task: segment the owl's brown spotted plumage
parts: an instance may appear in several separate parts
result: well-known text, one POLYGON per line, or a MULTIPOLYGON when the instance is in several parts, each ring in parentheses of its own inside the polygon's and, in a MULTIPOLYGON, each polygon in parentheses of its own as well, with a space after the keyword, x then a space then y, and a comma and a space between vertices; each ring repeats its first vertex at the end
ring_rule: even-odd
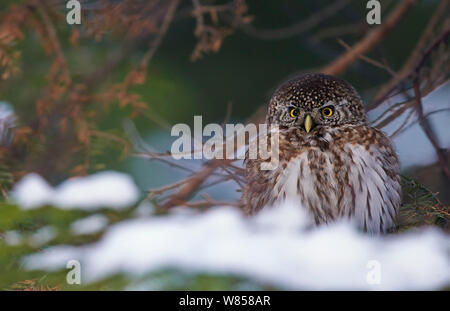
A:
POLYGON ((368 125, 361 98, 353 87, 345 81, 331 76, 320 74, 306 74, 293 79, 281 85, 271 98, 266 123, 279 125, 279 165, 273 170, 260 170, 260 162, 270 160, 254 159, 246 159, 246 184, 243 190, 243 201, 245 212, 252 214, 267 206, 271 206, 284 201, 298 202, 299 208, 305 208, 315 224, 328 223, 340 218, 346 218, 357 223, 360 227, 372 233, 385 232, 392 228, 401 200, 401 192, 398 160, 390 140, 383 132, 368 125))

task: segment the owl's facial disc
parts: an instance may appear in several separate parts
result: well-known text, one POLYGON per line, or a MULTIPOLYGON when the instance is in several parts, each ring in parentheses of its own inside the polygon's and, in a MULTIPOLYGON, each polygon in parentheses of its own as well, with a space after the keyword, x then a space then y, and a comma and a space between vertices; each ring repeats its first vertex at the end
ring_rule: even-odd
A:
POLYGON ((331 76, 320 74, 307 74, 295 78, 286 82, 279 87, 272 97, 267 118, 268 123, 275 123, 288 128, 299 128, 308 133, 314 132, 321 127, 326 126, 335 127, 350 124, 354 125, 367 123, 367 119, 363 108, 362 101, 359 95, 351 85, 345 81, 331 76))

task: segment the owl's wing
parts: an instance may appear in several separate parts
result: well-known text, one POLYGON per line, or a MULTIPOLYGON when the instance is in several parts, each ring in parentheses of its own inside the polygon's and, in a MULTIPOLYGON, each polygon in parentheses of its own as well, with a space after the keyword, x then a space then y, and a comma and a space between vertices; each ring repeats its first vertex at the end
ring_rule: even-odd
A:
POLYGON ((357 144, 347 143, 344 147, 343 155, 346 166, 342 173, 348 185, 343 184, 343 193, 339 208, 342 214, 349 214, 366 230, 373 233, 380 232, 385 232, 391 228, 394 224, 396 215, 401 203, 401 191, 398 160, 389 138, 381 131, 371 128, 372 134, 370 142, 364 141, 363 144, 357 144))

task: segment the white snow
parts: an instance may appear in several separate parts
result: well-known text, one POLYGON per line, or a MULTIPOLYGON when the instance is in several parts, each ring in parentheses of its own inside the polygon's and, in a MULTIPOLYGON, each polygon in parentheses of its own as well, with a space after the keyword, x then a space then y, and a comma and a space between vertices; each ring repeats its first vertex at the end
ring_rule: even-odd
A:
POLYGON ((16 126, 16 122, 17 118, 11 106, 6 102, 0 100, 0 145, 7 145, 12 141, 14 133, 14 127, 16 126))
POLYGON ((11 246, 15 246, 20 245, 23 241, 23 237, 21 233, 17 231, 13 230, 12 231, 8 231, 3 234, 3 236, 0 236, 0 238, 3 238, 6 243, 11 246))
POLYGON ((53 197, 56 195, 54 189, 41 177, 37 174, 31 173, 22 178, 15 186, 12 192, 12 197, 13 201, 17 202, 21 208, 25 209, 29 209, 45 205, 51 203, 53 197))
POLYGON ((133 213, 134 216, 139 218, 148 217, 152 215, 155 211, 155 206, 154 208, 153 204, 148 201, 144 200, 146 201, 142 201, 136 208, 133 213))
POLYGON ((71 232, 77 235, 81 235, 92 234, 96 233, 102 230, 107 226, 108 222, 108 218, 105 216, 101 214, 96 214, 76 221, 71 224, 71 232))
POLYGON ((264 211, 254 218, 247 218, 237 209, 229 207, 219 207, 203 213, 185 213, 178 211, 165 216, 153 216, 149 218, 124 221, 110 227, 98 242, 83 247, 59 246, 49 248, 24 259, 27 269, 41 269, 52 270, 63 269, 68 261, 73 259, 81 261, 84 280, 90 282, 121 272, 139 277, 148 272, 164 268, 175 268, 190 272, 201 272, 228 275, 238 275, 290 289, 307 289, 414 290, 426 290, 439 289, 450 285, 450 239, 441 230, 426 228, 412 232, 386 236, 372 236, 358 232, 349 223, 340 223, 311 230, 305 227, 305 217, 297 206, 286 204, 279 207, 264 211))
POLYGON ((53 205, 63 209, 80 209, 91 210, 104 207, 119 209, 128 207, 136 202, 139 197, 139 192, 131 177, 125 174, 111 171, 106 171, 84 177, 79 177, 70 179, 64 182, 56 188, 52 188, 43 178, 38 175, 33 173, 26 176, 19 181, 15 186, 12 192, 12 200, 25 209, 31 209, 47 205, 53 205))
POLYGON ((6 243, 10 246, 17 246, 25 243, 35 248, 40 247, 54 239, 57 235, 57 231, 54 227, 50 226, 46 226, 41 228, 32 234, 28 235, 18 231, 13 230, 5 232, 0 238, 1 239, 3 238, 6 243))
POLYGON ((28 242, 33 247, 41 247, 55 238, 57 234, 57 230, 51 226, 50 225, 41 228, 31 235, 28 242))

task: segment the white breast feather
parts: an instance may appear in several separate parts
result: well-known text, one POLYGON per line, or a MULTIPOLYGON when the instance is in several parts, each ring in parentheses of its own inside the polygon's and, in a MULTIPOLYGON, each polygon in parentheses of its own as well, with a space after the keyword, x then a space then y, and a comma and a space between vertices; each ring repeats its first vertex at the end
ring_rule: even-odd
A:
POLYGON ((375 233, 389 229, 393 224, 392 216, 396 215, 396 209, 400 204, 400 186, 398 182, 390 178, 382 167, 387 164, 380 161, 383 157, 376 148, 371 147, 372 155, 360 145, 355 145, 347 144, 346 148, 350 150, 353 154, 354 165, 350 167, 349 180, 355 191, 356 196, 355 219, 360 226, 366 226, 368 232, 375 233), (360 187, 359 176, 362 178, 362 187, 360 187), (369 211, 371 215, 369 218, 369 211))
MULTIPOLYGON (((346 152, 342 156, 348 172, 349 182, 355 193, 355 204, 354 215, 350 215, 353 203, 350 185, 346 186, 344 195, 341 203, 344 207, 340 217, 348 217, 360 227, 366 227, 368 232, 375 233, 389 229, 393 224, 392 216, 396 214, 396 209, 400 203, 400 186, 397 181, 391 179, 385 172, 383 168, 383 164, 378 158, 383 158, 375 148, 371 149, 374 155, 372 155, 360 145, 347 144, 345 148, 346 152), (352 153, 354 165, 350 165, 351 160, 347 153, 352 153)), ((308 164, 307 152, 306 151, 291 161, 281 173, 273 190, 273 196, 277 197, 279 201, 287 200, 300 203, 300 207, 310 204, 320 208, 316 211, 325 218, 324 210, 328 208, 333 211, 333 215, 337 217, 337 206, 327 207, 316 191, 315 185, 318 181, 316 175, 312 173, 308 164), (297 187, 298 181, 301 188, 309 202, 303 202, 297 187), (301 167, 303 167, 303 175, 301 175, 301 167)), ((334 160, 330 153, 318 151, 326 158, 325 171, 329 179, 330 191, 326 192, 330 199, 331 204, 337 204, 338 182, 335 177, 333 167, 334 160)))

